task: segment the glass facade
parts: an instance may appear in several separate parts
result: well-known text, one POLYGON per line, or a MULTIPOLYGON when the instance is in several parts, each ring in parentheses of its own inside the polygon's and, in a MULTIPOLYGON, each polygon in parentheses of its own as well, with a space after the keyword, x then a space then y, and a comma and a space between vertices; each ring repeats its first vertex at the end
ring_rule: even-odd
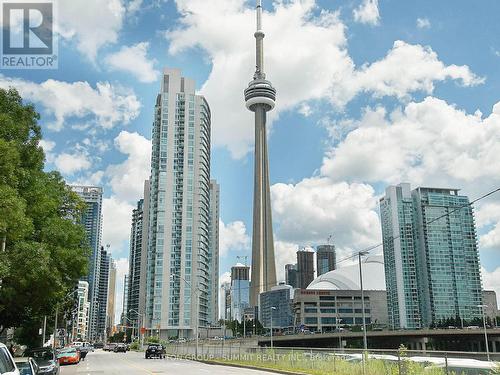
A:
POLYGON ((385 271, 388 300, 389 322, 395 328, 414 328, 427 327, 443 319, 459 317, 468 320, 481 315, 478 306, 482 300, 480 269, 474 218, 472 208, 467 197, 458 195, 458 190, 448 189, 420 188, 410 191, 409 183, 387 188, 385 197, 380 201, 385 271))
POLYGON ((101 249, 102 227, 102 197, 103 191, 101 187, 89 186, 71 186, 72 190, 86 203, 86 209, 82 218, 82 222, 86 231, 88 243, 91 250, 88 267, 88 274, 84 279, 88 284, 88 288, 89 314, 87 332, 88 340, 97 340, 99 297, 99 284, 101 264, 101 249))
POLYGON ((211 274, 211 264, 210 227, 210 110, 205 98, 195 94, 195 82, 181 76, 180 71, 175 69, 166 69, 163 78, 160 93, 157 97, 152 135, 152 150, 148 221, 146 283, 146 324, 150 329, 158 330, 163 337, 179 335, 184 337, 192 334, 197 318, 200 327, 206 326, 209 319, 211 296, 211 284, 214 280, 211 274))

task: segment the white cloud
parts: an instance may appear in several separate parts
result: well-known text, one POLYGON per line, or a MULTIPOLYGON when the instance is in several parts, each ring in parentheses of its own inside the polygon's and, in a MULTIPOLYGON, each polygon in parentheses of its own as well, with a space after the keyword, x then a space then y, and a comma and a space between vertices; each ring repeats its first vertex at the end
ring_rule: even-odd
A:
POLYGON ((393 96, 400 98, 407 98, 410 93, 421 91, 429 94, 434 91, 434 83, 451 79, 459 81, 464 86, 473 86, 483 83, 484 79, 476 76, 467 66, 445 65, 431 48, 418 45, 412 45, 398 39, 384 58, 369 65, 365 65, 355 72, 352 80, 347 82, 344 87, 345 93, 340 90, 335 95, 341 95, 337 100, 347 102, 359 92, 372 92, 376 97, 393 96))
POLYGON ((278 240, 274 242, 275 252, 276 267, 277 279, 278 282, 285 281, 285 277, 284 268, 286 264, 294 264, 297 262, 297 258, 296 254, 300 247, 296 244, 278 240))
POLYGON ((491 114, 483 119, 480 113, 469 114, 442 100, 428 96, 423 102, 409 104, 401 110, 396 110, 389 114, 384 108, 367 109, 355 129, 348 134, 343 141, 334 146, 324 159, 321 173, 336 180, 363 181, 395 183, 410 181, 415 185, 420 184, 439 186, 454 186, 466 188, 469 193, 478 187, 477 180, 481 179, 481 193, 485 193, 488 187, 492 187, 500 181, 500 160, 498 156, 500 152, 500 103, 495 105, 491 114))
POLYGON ((277 238, 282 241, 302 245, 313 245, 325 243, 329 235, 334 235, 336 246, 340 249, 348 250, 364 248, 379 241, 380 237, 380 229, 378 216, 376 212, 377 202, 373 188, 369 185, 353 183, 336 182, 326 177, 311 177, 303 180, 296 184, 276 184, 271 187, 274 218, 277 224, 276 226, 277 238))
POLYGON ((52 151, 54 148, 56 144, 55 142, 48 140, 40 140, 39 142, 39 146, 42 147, 42 148, 46 154, 52 151))
POLYGON ((498 297, 500 297, 500 267, 496 268, 493 272, 489 272, 483 267, 482 266, 481 272, 483 283, 483 289, 486 290, 493 290, 496 292, 497 298, 497 303, 498 301, 498 297))
POLYGON ((96 57, 99 49, 105 45, 115 43, 123 24, 126 9, 122 0, 109 0, 105 1, 97 0, 63 0, 58 2, 59 12, 59 20, 56 26, 58 32, 64 39, 74 41, 80 53, 86 56, 90 61, 95 62, 96 57))
POLYGON ((88 155, 85 152, 77 151, 73 153, 62 153, 55 157, 54 163, 58 170, 64 174, 68 175, 72 175, 76 172, 89 169, 91 166, 91 161, 88 155))
POLYGON ((47 124, 49 128, 57 131, 63 128, 65 122, 71 119, 87 119, 93 125, 107 129, 111 128, 117 124, 127 124, 139 115, 141 105, 134 93, 124 88, 113 85, 107 82, 98 82, 95 89, 87 82, 80 81, 71 83, 50 79, 39 84, 27 80, 6 77, 0 74, 0 87, 4 88, 13 87, 17 89, 22 97, 26 100, 42 104, 47 114, 55 116, 55 122, 47 124))
POLYGON ((380 17, 378 5, 378 0, 363 0, 362 4, 360 4, 358 8, 354 9, 353 12, 354 20, 360 23, 372 25, 374 26, 379 25, 380 21, 380 17))
POLYGON ((416 24, 418 28, 423 29, 427 29, 431 28, 431 23, 429 19, 427 18, 417 18, 416 24))
POLYGON ((149 42, 142 42, 131 46, 123 46, 118 52, 108 55, 105 59, 105 63, 108 64, 111 70, 117 70, 132 74, 140 81, 147 83, 156 81, 159 75, 159 71, 155 69, 156 60, 148 57, 147 54, 149 46, 149 42))
POLYGON ((118 324, 120 321, 121 314, 123 310, 124 275, 128 274, 129 268, 129 262, 128 258, 120 258, 115 260, 116 264, 117 272, 117 276, 115 294, 115 324, 118 324))
POLYGON ((118 252, 128 249, 124 244, 130 239, 131 217, 134 206, 124 201, 119 200, 114 195, 109 198, 103 198, 103 236, 102 243, 105 245, 109 244, 112 250, 118 252))
POLYGON ((227 255, 229 251, 235 251, 248 250, 250 246, 250 239, 246 231, 245 224, 241 221, 236 221, 226 224, 221 220, 219 220, 219 252, 221 257, 227 255))
POLYGON ((144 181, 149 178, 150 174, 151 141, 137 133, 132 133, 125 131, 121 131, 114 141, 116 148, 123 154, 127 155, 126 159, 123 163, 108 166, 106 170, 106 175, 110 180, 110 184, 117 199, 129 202, 135 202, 143 196, 143 191, 144 181))
MULTIPOLYGON (((459 80, 465 87, 482 82, 465 66, 445 65, 430 48, 398 41, 384 59, 368 65, 363 65, 357 70, 348 52, 344 25, 339 18, 338 13, 324 10, 317 12, 316 0, 294 0, 290 2, 276 2, 274 12, 264 12, 264 22, 266 54, 266 73, 277 89, 277 106, 270 116, 270 124, 285 110, 301 110, 305 115, 303 103, 311 100, 328 98, 337 108, 341 108, 358 94, 364 92, 377 96, 389 95, 406 99, 410 93, 417 91, 433 92, 434 82, 449 79, 459 80), (283 56, 286 56, 287 63, 283 65, 283 56)), ((202 48, 206 53, 212 67, 209 77, 202 87, 201 92, 207 99, 212 109, 213 137, 214 145, 227 147, 234 158, 242 158, 252 149, 254 135, 252 115, 244 106, 243 97, 234 93, 243 92, 246 83, 241 81, 241 77, 246 77, 250 80, 254 72, 254 9, 248 8, 245 0, 216 0, 209 2, 201 0, 177 0, 176 4, 181 17, 179 27, 165 33, 170 42, 169 53, 178 54, 189 48, 202 48), (219 23, 211 22, 217 16, 219 23)))

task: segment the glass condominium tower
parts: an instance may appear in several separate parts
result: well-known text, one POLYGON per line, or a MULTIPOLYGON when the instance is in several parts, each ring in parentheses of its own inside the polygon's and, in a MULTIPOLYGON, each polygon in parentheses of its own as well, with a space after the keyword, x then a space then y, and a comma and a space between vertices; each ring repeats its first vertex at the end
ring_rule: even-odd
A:
POLYGON ((390 324, 395 328, 415 328, 426 327, 448 318, 460 318, 466 320, 481 317, 482 291, 478 247, 473 210, 469 203, 468 197, 460 195, 458 189, 446 189, 421 187, 412 191, 409 184, 401 184, 396 186, 389 186, 384 197, 380 201, 380 210, 382 227, 384 259, 389 319, 390 324))
POLYGON ((213 278, 211 274, 210 213, 210 149, 211 117, 209 105, 203 96, 195 95, 195 81, 182 77, 179 69, 165 69, 161 81, 161 89, 156 101, 152 137, 152 142, 146 282, 146 328, 163 339, 173 336, 184 337, 193 337, 197 326, 202 327, 207 325, 209 318, 213 278))
POLYGON ((91 251, 89 258, 88 269, 88 275, 83 279, 88 282, 89 286, 88 290, 89 312, 89 318, 87 330, 87 338, 92 341, 97 339, 99 319, 99 294, 101 262, 102 215, 102 199, 103 191, 102 187, 92 186, 71 186, 71 188, 86 204, 86 208, 83 214, 82 222, 84 226, 91 251))

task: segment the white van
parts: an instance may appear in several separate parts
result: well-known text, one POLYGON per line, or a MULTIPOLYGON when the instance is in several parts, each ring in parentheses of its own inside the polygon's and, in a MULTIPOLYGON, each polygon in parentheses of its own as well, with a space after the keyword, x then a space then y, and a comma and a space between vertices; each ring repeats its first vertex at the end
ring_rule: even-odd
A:
POLYGON ((0 375, 20 375, 20 373, 8 349, 4 344, 0 343, 0 375))

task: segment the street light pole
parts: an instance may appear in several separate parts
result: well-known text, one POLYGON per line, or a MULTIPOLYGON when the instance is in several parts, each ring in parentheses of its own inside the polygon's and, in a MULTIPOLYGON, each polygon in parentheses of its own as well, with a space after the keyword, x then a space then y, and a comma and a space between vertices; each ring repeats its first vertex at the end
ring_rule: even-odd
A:
POLYGON ((339 350, 342 350, 342 341, 341 336, 340 327, 339 323, 343 320, 338 317, 338 313, 336 319, 336 321, 338 334, 339 336, 339 350))
POLYGON ((363 285, 362 268, 361 257, 368 254, 368 252, 364 251, 360 251, 358 254, 359 266, 360 286, 361 290, 362 310, 362 316, 363 338, 363 343, 364 349, 366 352, 367 348, 367 341, 366 324, 365 311, 364 290, 363 285))
POLYGON ((485 305, 478 305, 477 307, 481 308, 482 312, 483 323, 485 342, 485 347, 487 355, 487 360, 490 361, 489 347, 488 340, 486 324, 485 308, 489 306, 485 305))
POLYGON ((273 348, 273 311, 276 310, 276 307, 272 306, 271 309, 271 316, 270 333, 270 346, 272 350, 273 348))

